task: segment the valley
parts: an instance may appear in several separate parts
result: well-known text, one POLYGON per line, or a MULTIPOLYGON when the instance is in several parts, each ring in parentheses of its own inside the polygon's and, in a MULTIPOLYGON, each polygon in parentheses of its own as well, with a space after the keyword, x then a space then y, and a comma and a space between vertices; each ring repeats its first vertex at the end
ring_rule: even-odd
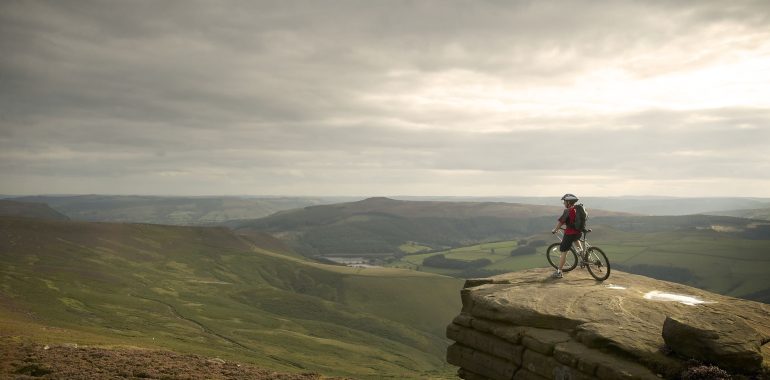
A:
MULTIPOLYGON (((445 362, 446 341, 444 328, 460 307, 459 291, 466 279, 548 266, 543 253, 547 245, 556 241, 550 232, 559 207, 488 202, 407 201, 373 197, 365 200, 284 210, 265 218, 230 221, 216 227, 82 221, 38 203, 7 206, 7 216, 0 216, 0 329, 4 338, 19 344, 153 349, 212 358, 291 373, 306 373, 358 378, 454 378, 454 369, 445 362)), ((770 303, 770 284, 764 275, 770 268, 768 224, 762 220, 707 215, 647 216, 591 209, 589 222, 594 231, 588 238, 608 254, 614 269, 689 285, 720 294, 770 303)), ((589 276, 578 269, 567 276, 589 276)))

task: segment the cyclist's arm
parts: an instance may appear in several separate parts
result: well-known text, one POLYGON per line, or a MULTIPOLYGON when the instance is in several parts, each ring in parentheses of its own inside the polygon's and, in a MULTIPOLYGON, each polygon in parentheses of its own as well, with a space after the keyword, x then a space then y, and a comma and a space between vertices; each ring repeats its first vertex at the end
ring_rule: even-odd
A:
POLYGON ((552 234, 555 234, 564 224, 565 223, 560 220, 559 220, 552 231, 552 234))
POLYGON ((569 209, 565 209, 562 214, 557 220, 557 223, 552 231, 554 235, 558 229, 559 230, 562 226, 566 224, 569 219, 569 209))

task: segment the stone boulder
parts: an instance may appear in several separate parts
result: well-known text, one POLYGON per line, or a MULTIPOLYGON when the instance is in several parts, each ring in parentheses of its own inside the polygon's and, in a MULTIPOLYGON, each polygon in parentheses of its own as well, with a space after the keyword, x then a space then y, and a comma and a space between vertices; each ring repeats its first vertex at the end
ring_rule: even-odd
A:
POLYGON ((761 349, 763 336, 740 317, 720 315, 709 317, 702 315, 684 315, 676 317, 667 316, 663 325, 663 338, 667 346, 675 352, 684 356, 696 358, 706 362, 713 363, 724 369, 732 371, 742 371, 746 369, 757 369, 761 367, 763 360, 761 349))
POLYGON ((516 272, 488 278, 468 280, 461 294, 463 305, 461 312, 447 328, 447 337, 455 342, 447 351, 448 363, 461 367, 458 374, 466 379, 676 379, 685 371, 691 358, 729 371, 754 376, 767 370, 770 362, 770 333, 770 305, 723 296, 683 285, 615 271, 607 281, 597 282, 580 269, 569 273, 562 279, 550 279, 551 270, 542 268, 516 272))

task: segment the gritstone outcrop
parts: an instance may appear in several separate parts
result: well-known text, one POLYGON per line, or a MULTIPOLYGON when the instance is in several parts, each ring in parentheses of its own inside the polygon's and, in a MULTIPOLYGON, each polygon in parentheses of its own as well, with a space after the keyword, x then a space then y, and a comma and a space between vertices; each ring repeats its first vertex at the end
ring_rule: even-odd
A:
POLYGON ((579 270, 566 274, 563 279, 551 279, 549 269, 533 269, 488 278, 468 280, 461 294, 463 305, 462 311, 447 328, 447 337, 456 342, 447 349, 448 363, 461 367, 458 375, 466 379, 677 379, 695 360, 706 365, 715 365, 730 372, 756 378, 764 377, 770 363, 770 305, 723 296, 683 285, 615 271, 606 282, 596 282, 586 273, 579 270))

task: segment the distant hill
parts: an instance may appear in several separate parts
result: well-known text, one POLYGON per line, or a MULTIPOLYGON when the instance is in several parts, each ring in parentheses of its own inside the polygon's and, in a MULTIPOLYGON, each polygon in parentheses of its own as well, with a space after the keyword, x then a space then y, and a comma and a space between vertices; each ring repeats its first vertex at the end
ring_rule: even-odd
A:
MULTIPOLYGON (((713 214, 717 210, 732 210, 766 208, 770 208, 770 198, 726 197, 670 197, 636 196, 596 197, 590 196, 583 196, 580 201, 590 209, 599 209, 645 215, 687 215, 704 213, 708 214, 723 215, 719 213, 713 214)), ((434 200, 462 202, 466 201, 479 202, 501 202, 543 205, 559 205, 559 196, 540 197, 503 196, 501 197, 396 197, 397 199, 412 200, 434 200)))
MULTIPOLYGON (((378 197, 355 202, 316 206, 281 212, 268 217, 249 221, 234 221, 225 224, 235 230, 248 229, 262 230, 283 238, 297 251, 307 256, 322 255, 392 255, 400 252, 400 246, 410 242, 416 242, 429 248, 434 249, 471 244, 477 242, 509 239, 518 236, 524 236, 551 229, 564 207, 487 202, 409 201, 378 197)), ((625 215, 626 214, 592 209, 592 217, 625 215)))
MULTIPOLYGON (((45 203, 74 220, 94 221, 147 223, 177 225, 214 225, 225 221, 266 217, 276 212, 313 206, 360 201, 362 197, 317 197, 217 196, 195 197, 154 196, 82 195, 66 196, 45 196, 8 197, 10 200, 45 203)), ((624 196, 620 197, 584 197, 580 199, 589 210, 604 210, 644 215, 677 215, 706 214, 761 218, 761 211, 759 216, 721 210, 770 209, 770 198, 741 198, 735 197, 713 198, 689 198, 624 196)), ((500 204, 519 204, 519 212, 524 212, 529 205, 561 207, 558 196, 548 197, 420 197, 400 196, 390 199, 423 203, 425 208, 437 210, 430 217, 463 216, 463 203, 471 213, 478 213, 479 204, 489 205, 487 216, 507 216, 510 211, 499 207, 500 204), (440 208, 433 207, 432 202, 452 203, 457 205, 443 214, 440 208)), ((419 212, 414 205, 407 205, 403 211, 407 213, 419 212)))
POLYGON ((347 200, 347 198, 276 197, 176 197, 152 196, 81 195, 75 196, 32 196, 12 198, 17 201, 44 203, 74 220, 89 221, 146 223, 176 225, 214 225, 227 220, 260 218, 274 213, 278 211, 314 205, 332 203, 347 200))
POLYGON ((706 214, 713 215, 728 216, 769 221, 770 221, 770 207, 765 208, 732 210, 720 211, 715 211, 704 213, 706 214))
POLYGON ((563 207, 559 206, 541 206, 499 202, 471 202, 449 201, 413 201, 397 200, 385 197, 374 197, 359 201, 326 205, 306 207, 301 210, 293 210, 276 215, 273 219, 287 219, 310 216, 311 220, 321 222, 332 219, 370 213, 382 213, 400 217, 414 218, 429 217, 464 218, 487 217, 509 217, 524 218, 544 216, 549 216, 560 213, 563 207))
POLYGON ((9 200, 0 200, 0 216, 8 216, 25 217, 46 219, 55 220, 68 220, 69 218, 65 215, 56 211, 44 203, 28 202, 24 202, 9 200))
POLYGON ((444 360, 445 349, 444 328, 459 305, 457 294, 463 281, 443 276, 389 268, 352 268, 317 264, 272 251, 283 244, 267 235, 251 234, 247 240, 224 228, 78 222, 6 217, 0 218, 0 318, 4 336, 22 336, 48 344, 57 343, 158 348, 246 362, 281 371, 308 372, 359 378, 429 378, 452 376, 444 360))
POLYGON ((660 232, 681 231, 716 230, 740 238, 753 238, 766 239, 770 238, 770 223, 763 223, 757 220, 728 216, 696 214, 696 215, 656 216, 615 216, 599 217, 593 220, 596 223, 601 223, 622 231, 631 232, 660 232))

